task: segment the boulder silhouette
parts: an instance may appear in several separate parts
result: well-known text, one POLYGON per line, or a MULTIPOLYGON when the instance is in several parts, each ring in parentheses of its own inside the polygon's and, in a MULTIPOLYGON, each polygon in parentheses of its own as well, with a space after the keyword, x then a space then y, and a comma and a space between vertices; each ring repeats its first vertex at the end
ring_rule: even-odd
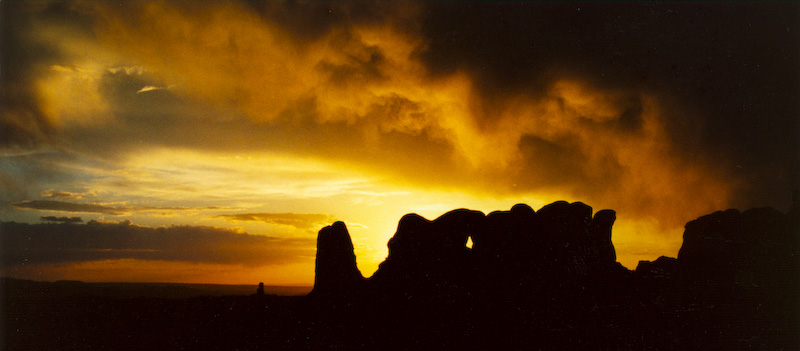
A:
POLYGON ((690 323, 696 327, 688 331, 697 341, 697 348, 734 349, 756 343, 767 349, 791 349, 800 344, 797 332, 800 324, 800 289, 795 279, 800 272, 800 252, 798 244, 797 212, 792 210, 787 215, 772 208, 757 208, 741 212, 734 210, 719 211, 699 218, 686 224, 683 243, 677 259, 678 271, 676 286, 669 293, 682 297, 679 303, 682 309, 697 312, 687 315, 681 323, 690 323))
POLYGON ((526 262, 525 256, 531 255, 534 248, 534 238, 532 233, 535 217, 535 211, 525 204, 517 204, 509 211, 493 211, 485 219, 484 230, 475 232, 473 236, 473 250, 481 267, 491 272, 502 274, 502 272, 519 272, 526 270, 524 262, 526 262))
POLYGON ((678 259, 665 256, 661 256, 654 261, 640 261, 637 266, 634 275, 636 279, 636 289, 647 296, 644 297, 652 302, 658 300, 658 303, 669 303, 677 304, 677 295, 679 272, 678 259))
POLYGON ((602 210, 595 213, 588 232, 589 236, 589 246, 596 251, 598 264, 603 265, 612 265, 616 263, 616 252, 612 242, 612 229, 613 225, 616 220, 616 212, 612 210, 602 210))
POLYGON ((678 270, 678 259, 665 256, 662 256, 654 261, 640 261, 637 266, 635 273, 638 277, 649 279, 670 279, 676 277, 678 270))
POLYGON ((465 247, 469 237, 475 233, 479 233, 485 230, 484 213, 463 209, 450 211, 431 222, 416 214, 407 214, 400 219, 396 233, 388 242, 389 255, 369 280, 374 287, 383 290, 385 294, 402 293, 408 298, 431 298, 437 294, 452 294, 456 290, 464 291, 474 277, 474 267, 471 257, 471 250, 465 247))
POLYGON ((706 289, 727 289, 746 286, 760 286, 778 288, 787 283, 782 277, 787 272, 797 271, 798 233, 790 217, 772 208, 756 208, 741 213, 737 210, 719 211, 687 223, 684 234, 684 241, 678 256, 678 260, 682 275, 690 288, 701 290, 706 289))

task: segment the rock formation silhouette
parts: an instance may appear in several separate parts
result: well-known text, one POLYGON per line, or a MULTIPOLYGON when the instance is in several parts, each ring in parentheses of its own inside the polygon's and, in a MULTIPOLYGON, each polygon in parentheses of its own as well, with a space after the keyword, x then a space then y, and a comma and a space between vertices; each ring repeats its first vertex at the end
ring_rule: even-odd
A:
POLYGON ((401 217, 395 235, 388 241, 388 256, 371 278, 364 279, 356 266, 352 242, 342 221, 321 230, 318 237, 317 272, 307 332, 320 338, 309 337, 306 346, 348 349, 633 349, 739 349, 758 341, 758 348, 775 349, 797 347, 798 286, 794 278, 800 270, 796 203, 787 215, 769 208, 744 211, 730 210, 703 216, 687 224, 678 258, 662 257, 653 262, 642 261, 633 273, 619 264, 611 238, 616 215, 613 210, 594 211, 587 204, 558 201, 535 211, 528 205, 518 204, 507 211, 484 213, 465 209, 453 210, 431 221, 413 213, 401 217), (465 246, 471 237, 472 249, 465 246))
POLYGON ((357 267, 353 244, 347 228, 343 222, 339 221, 325 227, 318 233, 317 247, 315 285, 310 295, 344 296, 354 292, 361 288, 361 283, 365 280, 357 267))

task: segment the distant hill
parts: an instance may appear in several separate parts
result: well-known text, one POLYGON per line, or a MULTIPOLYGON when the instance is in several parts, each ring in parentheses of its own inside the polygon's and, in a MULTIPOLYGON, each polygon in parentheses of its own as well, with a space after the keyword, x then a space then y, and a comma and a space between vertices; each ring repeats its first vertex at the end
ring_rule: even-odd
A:
MULTIPOLYGON (((21 294, 56 294, 64 296, 83 297, 126 298, 188 298, 206 296, 239 296, 256 294, 257 284, 251 285, 186 284, 174 283, 143 283, 109 282, 89 283, 77 281, 64 281, 48 282, 16 279, 12 278, 2 278, 0 282, 5 298, 9 298, 21 294)), ((306 295, 311 290, 311 286, 264 286, 265 294, 284 296, 299 296, 306 295)))

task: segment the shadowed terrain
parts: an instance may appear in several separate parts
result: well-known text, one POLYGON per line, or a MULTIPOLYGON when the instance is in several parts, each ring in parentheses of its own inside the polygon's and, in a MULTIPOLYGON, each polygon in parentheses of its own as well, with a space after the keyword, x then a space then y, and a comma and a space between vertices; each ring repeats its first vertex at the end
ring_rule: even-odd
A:
POLYGON ((677 258, 662 257, 652 262, 642 261, 634 272, 618 264, 611 239, 616 213, 611 210, 594 211, 587 204, 559 201, 535 211, 522 203, 508 210, 485 213, 464 209, 453 210, 431 221, 416 214, 404 215, 388 245, 390 254, 371 277, 364 278, 358 268, 352 242, 345 223, 337 222, 320 230, 318 238, 315 287, 305 298, 264 294, 220 296, 186 296, 171 290, 174 298, 135 295, 117 290, 90 289, 78 282, 40 283, 7 279, 3 283, 5 349, 22 350, 59 349, 100 349, 327 350, 530 349, 687 350, 728 349, 785 350, 800 347, 798 336, 798 254, 799 220, 797 203, 787 214, 768 208, 719 211, 687 223, 682 247, 677 258))

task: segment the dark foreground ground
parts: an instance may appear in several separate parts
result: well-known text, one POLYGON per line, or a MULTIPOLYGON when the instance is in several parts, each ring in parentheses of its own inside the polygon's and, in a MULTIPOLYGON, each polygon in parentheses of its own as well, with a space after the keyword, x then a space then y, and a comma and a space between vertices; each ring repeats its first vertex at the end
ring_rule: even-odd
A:
MULTIPOLYGON (((131 284, 128 296, 107 296, 103 289, 76 282, 48 283, 4 279, 3 350, 254 350, 397 349, 521 350, 560 349, 563 345, 573 349, 682 350, 720 349, 798 350, 797 304, 784 300, 766 304, 757 291, 739 291, 715 305, 702 302, 685 303, 681 297, 660 294, 665 287, 656 285, 625 292, 611 300, 592 302, 596 307, 577 314, 575 310, 561 311, 563 304, 553 309, 516 300, 524 311, 539 316, 531 319, 513 315, 498 317, 490 312, 473 310, 466 303, 482 309, 487 305, 458 299, 460 306, 451 306, 444 300, 389 306, 378 299, 368 298, 336 302, 315 300, 304 296, 251 295, 178 297, 130 297, 136 290, 163 293, 131 284), (561 317, 581 315, 581 321, 561 317), (481 320, 480 316, 492 316, 494 320, 481 320), (421 306, 425 311, 407 311, 421 306)), ((500 310, 509 311, 508 306, 496 306, 500 310)))
MULTIPOLYGON (((237 295, 219 296, 228 292, 255 291, 256 287, 164 284, 89 284, 77 282, 36 282, 3 278, 3 322, 2 349, 7 350, 212 350, 285 349, 285 344, 295 338, 298 322, 294 312, 302 297, 270 295, 260 296, 237 295)), ((288 294, 300 294, 311 289, 306 287, 271 289, 267 287, 268 292, 272 290, 288 294)))

